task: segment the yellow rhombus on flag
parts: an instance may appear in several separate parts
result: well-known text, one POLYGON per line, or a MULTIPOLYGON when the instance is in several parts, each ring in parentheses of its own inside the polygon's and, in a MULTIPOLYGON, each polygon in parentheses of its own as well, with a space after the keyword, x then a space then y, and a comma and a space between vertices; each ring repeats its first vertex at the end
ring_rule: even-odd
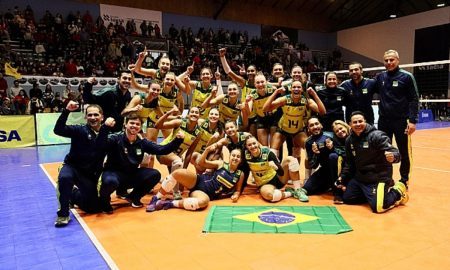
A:
POLYGON ((5 75, 13 76, 15 79, 19 79, 23 76, 18 72, 17 73, 17 69, 12 67, 10 64, 11 63, 5 63, 4 70, 5 68, 5 75))

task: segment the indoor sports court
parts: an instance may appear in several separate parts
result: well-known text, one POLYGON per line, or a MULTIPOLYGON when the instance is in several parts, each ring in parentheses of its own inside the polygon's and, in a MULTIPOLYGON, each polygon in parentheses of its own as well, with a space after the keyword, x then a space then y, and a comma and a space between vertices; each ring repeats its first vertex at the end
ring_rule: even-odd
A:
MULTIPOLYGON (((207 270, 332 269, 381 270, 450 269, 450 38, 449 1, 435 0, 412 1, 358 0, 203 0, 165 1, 70 0, 50 1, 8 0, 0 3, 0 270, 36 269, 131 270, 207 270), (141 105, 150 94, 150 84, 159 84, 163 93, 166 74, 174 76, 170 96, 178 79, 187 88, 203 89, 203 69, 209 69, 208 92, 222 79, 224 91, 234 80, 244 94, 238 96, 241 102, 257 90, 249 75, 265 75, 270 83, 290 89, 294 81, 300 81, 304 91, 311 85, 316 92, 326 89, 328 72, 335 73, 335 88, 344 80, 352 81, 350 66, 359 64, 360 79, 376 79, 388 69, 384 53, 394 50, 402 73, 413 73, 412 86, 417 90, 410 105, 419 100, 417 129, 412 136, 412 160, 407 203, 380 214, 373 214, 368 204, 358 205, 334 204, 332 192, 310 196, 307 204, 291 197, 272 204, 263 199, 251 181, 235 204, 229 198, 211 201, 206 209, 195 211, 174 208, 146 213, 146 207, 159 188, 160 184, 142 198, 143 208, 133 208, 128 201, 111 194, 113 213, 86 214, 75 206, 70 211, 70 222, 61 228, 55 228, 58 206, 56 186, 59 168, 70 149, 70 139, 54 135, 54 126, 61 113, 71 101, 84 105, 85 82, 89 82, 93 91, 121 86, 122 72, 136 74, 143 93, 141 105), (48 85, 54 96, 46 102, 52 105, 31 111, 32 90, 40 87, 45 93, 48 85), (295 79, 292 70, 302 68, 301 79, 295 79), (281 66, 282 72, 275 77, 275 65, 281 66), (90 76, 98 79, 98 85, 87 80, 90 76), (134 69, 139 61, 141 74, 134 69), (165 69, 161 69, 161 59, 165 59, 165 69)), ((186 115, 195 98, 193 92, 179 90, 165 106, 169 110, 175 106, 186 115)), ((86 124, 83 108, 71 114, 67 124, 86 124)), ((366 106, 372 106, 377 124, 379 95, 382 81, 366 106)), ((301 150, 300 179, 305 180, 305 150, 301 150)), ((155 167, 166 178, 169 169, 155 160, 155 167)), ((400 180, 398 162, 394 167, 394 181, 400 180)), ((287 147, 281 142, 279 151, 288 157, 287 147)), ((140 90, 130 87, 130 101, 140 90)), ((151 124, 149 112, 145 126, 151 124)))
MULTIPOLYGON (((0 205, 2 238, 0 254, 2 269, 175 269, 179 268, 192 269, 339 269, 348 267, 349 261, 354 269, 447 269, 450 264, 448 255, 450 202, 448 196, 450 189, 447 183, 450 176, 450 122, 429 122, 418 125, 419 129, 413 136, 413 177, 410 183, 410 201, 404 206, 400 206, 382 214, 373 214, 368 206, 337 205, 337 209, 352 230, 341 234, 244 233, 237 232, 217 233, 202 233, 209 210, 214 206, 268 206, 253 189, 248 188, 235 205, 227 199, 212 202, 206 210, 193 212, 176 209, 148 213, 143 209, 134 209, 126 205, 126 201, 113 198, 114 214, 87 215, 73 210, 71 223, 66 228, 56 229, 53 224, 57 205, 54 182, 57 176, 57 169, 68 149, 67 145, 33 147, 18 149, 0 149, 2 160, 0 166, 2 182, 0 205)), ((301 203, 293 198, 269 206, 273 207, 290 206, 333 206, 331 195, 310 196, 310 203, 301 203)), ((158 166, 163 174, 167 174, 166 168, 158 166)), ((143 200, 146 204, 150 198, 148 194, 143 200)))

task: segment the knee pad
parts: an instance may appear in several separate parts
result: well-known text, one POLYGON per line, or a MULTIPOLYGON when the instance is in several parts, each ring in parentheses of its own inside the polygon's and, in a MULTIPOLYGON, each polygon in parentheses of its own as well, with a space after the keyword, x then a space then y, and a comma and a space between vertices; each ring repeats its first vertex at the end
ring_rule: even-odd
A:
POLYGON ((282 198, 282 191, 278 189, 275 189, 273 192, 273 196, 271 202, 277 202, 281 200, 282 198))
POLYGON ((173 161, 172 160, 171 168, 171 172, 173 172, 178 169, 182 168, 183 164, 183 161, 182 160, 178 158, 179 159, 177 159, 173 161))
POLYGON ((198 209, 199 207, 199 203, 197 198, 187 198, 183 200, 183 208, 187 210, 191 210, 194 211, 198 209))
POLYGON ((175 179, 171 176, 173 175, 168 175, 163 181, 161 184, 162 189, 167 192, 171 192, 177 183, 175 179))
POLYGON ((297 159, 296 158, 292 158, 288 165, 289 171, 292 172, 296 172, 300 170, 300 165, 297 159))

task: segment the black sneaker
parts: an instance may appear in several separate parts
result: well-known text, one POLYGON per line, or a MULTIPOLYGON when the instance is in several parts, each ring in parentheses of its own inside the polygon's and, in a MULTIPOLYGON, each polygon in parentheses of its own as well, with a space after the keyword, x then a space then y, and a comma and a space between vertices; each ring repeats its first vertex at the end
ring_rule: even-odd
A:
POLYGON ((344 203, 343 199, 341 195, 335 195, 334 198, 333 203, 336 204, 342 204, 344 203))
POLYGON ((127 200, 132 204, 130 205, 134 208, 140 208, 144 206, 142 202, 141 203, 140 199, 129 198, 128 196, 127 200))
POLYGON ((109 215, 109 214, 113 214, 113 209, 111 205, 109 200, 105 200, 101 202, 101 206, 102 212, 109 215))
POLYGON ((70 217, 69 216, 63 217, 58 216, 54 224, 55 227, 63 227, 67 226, 70 220, 70 217))
POLYGON ((129 194, 128 194, 127 190, 123 191, 116 190, 116 195, 118 198, 126 200, 129 194))

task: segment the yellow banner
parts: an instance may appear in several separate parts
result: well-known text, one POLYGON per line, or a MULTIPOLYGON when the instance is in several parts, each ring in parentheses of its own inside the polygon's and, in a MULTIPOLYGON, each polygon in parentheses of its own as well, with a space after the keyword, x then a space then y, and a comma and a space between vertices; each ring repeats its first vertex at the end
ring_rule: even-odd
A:
POLYGON ((34 146, 36 145, 35 134, 35 128, 34 117, 30 115, 26 115, 22 116, 0 116, 0 148, 12 148, 34 146))
POLYGON ((17 73, 17 69, 12 67, 9 63, 5 63, 4 67, 5 71, 5 75, 12 76, 16 79, 20 79, 22 76, 18 71, 17 73))

